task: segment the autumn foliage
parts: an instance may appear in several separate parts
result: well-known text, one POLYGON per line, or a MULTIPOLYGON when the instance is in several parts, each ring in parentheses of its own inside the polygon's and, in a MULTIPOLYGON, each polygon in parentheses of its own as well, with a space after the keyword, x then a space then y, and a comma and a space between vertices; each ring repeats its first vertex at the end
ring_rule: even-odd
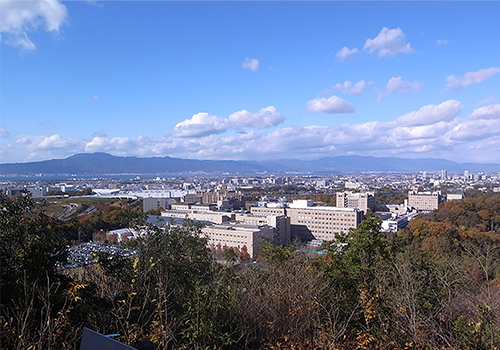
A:
MULTIPOLYGON (((381 220, 371 215, 357 228, 339 240, 325 245, 326 254, 311 257, 292 247, 264 245, 257 263, 250 261, 245 247, 237 251, 221 246, 208 249, 206 241, 198 236, 199 228, 191 222, 165 230, 148 226, 149 236, 125 243, 142 252, 133 258, 111 260, 105 255, 99 256, 97 264, 60 274, 55 264, 64 260, 64 235, 69 226, 44 216, 43 211, 28 196, 15 199, 2 198, 0 249, 2 256, 1 349, 77 349, 83 325, 106 334, 121 334, 117 339, 133 346, 140 341, 151 341, 160 349, 451 349, 500 349, 500 197, 487 196, 444 203, 439 210, 412 220, 407 228, 391 236, 381 233, 381 220), (232 264, 222 264, 213 260, 214 252, 224 256, 232 264)), ((121 212, 115 207, 103 206, 92 218, 104 222, 133 224, 139 217, 124 204, 121 212)))

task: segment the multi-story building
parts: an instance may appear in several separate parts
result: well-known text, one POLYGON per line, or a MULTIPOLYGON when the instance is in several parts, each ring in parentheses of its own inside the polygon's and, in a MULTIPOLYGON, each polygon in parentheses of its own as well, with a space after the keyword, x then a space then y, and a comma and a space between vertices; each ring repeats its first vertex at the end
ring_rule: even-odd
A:
POLYGON ((250 208, 251 214, 255 215, 256 216, 262 216, 266 217, 270 215, 280 216, 281 215, 286 215, 286 208, 282 206, 271 207, 265 206, 255 206, 257 207, 252 207, 250 208))
POLYGON ((255 258, 258 256, 262 244, 266 241, 273 242, 275 233, 272 227, 265 225, 258 225, 260 226, 237 223, 230 223, 232 224, 216 225, 210 225, 202 228, 202 236, 207 238, 209 246, 213 249, 220 248, 225 246, 231 248, 236 248, 240 250, 245 246, 250 257, 255 258))
POLYGON ((186 209, 175 209, 162 211, 161 214, 162 217, 173 218, 178 218, 182 219, 187 218, 193 220, 201 221, 210 222, 221 224, 235 219, 235 214, 226 212, 215 211, 209 210, 199 210, 188 208, 186 209))
POLYGON ((366 213, 368 209, 373 212, 375 209, 375 201, 374 192, 359 193, 347 192, 337 192, 336 197, 336 207, 341 208, 357 208, 361 210, 366 213))
POLYGON ((301 207, 298 203, 294 203, 293 208, 289 208, 285 211, 290 218, 291 232, 292 237, 296 237, 303 240, 319 239, 322 240, 335 240, 338 233, 347 233, 352 228, 356 228, 360 224, 364 217, 363 212, 356 208, 319 207, 305 205, 301 207))
POLYGON ((404 215, 400 215, 393 213, 379 213, 381 212, 374 214, 381 218, 382 222, 382 230, 386 232, 396 232, 401 229, 406 227, 408 224, 408 216, 404 215))
POLYGON ((291 241, 291 233, 290 218, 284 215, 278 215, 258 216, 251 214, 240 213, 235 215, 235 221, 243 223, 247 225, 252 225, 256 226, 267 225, 273 228, 275 232, 274 241, 276 244, 285 245, 289 244, 291 241))
POLYGON ((438 205, 442 200, 441 191, 433 192, 412 192, 414 191, 408 193, 408 207, 423 211, 430 211, 438 209, 438 205))
POLYGON ((150 210, 155 210, 159 208, 168 209, 170 209, 171 205, 176 203, 175 199, 171 198, 163 197, 159 198, 151 197, 145 197, 147 198, 143 198, 143 211, 146 212, 150 210))
POLYGON ((215 203, 224 201, 228 201, 231 208, 241 208, 245 206, 245 201, 244 197, 242 193, 238 191, 229 191, 225 183, 222 188, 214 191, 197 193, 197 195, 201 195, 201 203, 207 204, 208 203, 215 203))

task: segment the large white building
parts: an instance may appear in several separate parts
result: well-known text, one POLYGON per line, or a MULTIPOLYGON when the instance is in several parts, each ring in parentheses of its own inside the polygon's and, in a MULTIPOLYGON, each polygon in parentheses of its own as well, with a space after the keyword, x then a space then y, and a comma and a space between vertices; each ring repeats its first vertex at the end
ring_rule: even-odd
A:
POLYGON ((373 192, 359 193, 354 193, 349 191, 347 192, 337 192, 336 197, 336 207, 341 208, 357 208, 361 210, 366 213, 368 209, 373 212, 375 209, 375 198, 373 192))
POLYGON ((221 225, 209 225, 202 228, 202 237, 206 237, 208 239, 208 243, 211 249, 215 249, 224 247, 235 248, 241 251, 244 246, 251 258, 256 258, 258 255, 262 244, 266 241, 273 242, 275 232, 272 227, 265 225, 258 225, 260 226, 238 223, 228 223, 221 225))
POLYGON ((285 215, 290 218, 291 236, 292 241, 295 238, 307 241, 314 239, 327 240, 335 240, 338 233, 348 233, 350 228, 356 228, 364 218, 363 211, 357 208, 344 208, 321 206, 313 206, 312 200, 295 200, 287 207, 278 207, 260 206, 251 208, 251 213, 257 216, 265 217, 269 215, 285 215))
POLYGON ((439 204, 442 200, 441 193, 440 191, 434 192, 412 192, 414 191, 408 193, 408 208, 414 208, 421 211, 430 211, 437 210, 439 204))

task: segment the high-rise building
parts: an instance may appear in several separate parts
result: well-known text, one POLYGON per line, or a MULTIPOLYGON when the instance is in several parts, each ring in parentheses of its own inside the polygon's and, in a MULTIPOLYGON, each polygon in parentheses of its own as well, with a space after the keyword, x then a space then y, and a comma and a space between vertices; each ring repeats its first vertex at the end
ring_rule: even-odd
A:
POLYGON ((447 171, 445 170, 441 170, 440 179, 443 180, 447 180, 447 171))

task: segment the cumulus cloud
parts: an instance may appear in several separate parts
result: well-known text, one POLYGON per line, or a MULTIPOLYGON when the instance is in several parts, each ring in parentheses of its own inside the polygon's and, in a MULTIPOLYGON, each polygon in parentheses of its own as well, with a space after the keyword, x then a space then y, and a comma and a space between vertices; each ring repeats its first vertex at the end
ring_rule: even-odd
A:
POLYGON ((127 137, 116 137, 110 138, 97 136, 90 141, 86 143, 85 148, 85 152, 111 152, 115 154, 126 154, 133 150, 137 143, 127 137))
POLYGON ((244 61, 242 62, 241 67, 245 69, 249 69, 252 71, 257 71, 259 68, 259 60, 255 58, 250 58, 246 57, 244 61))
POLYGON ((468 118, 473 119, 499 119, 500 121, 500 104, 495 104, 497 105, 492 105, 481 107, 473 111, 468 117, 468 118))
POLYGON ((397 77, 394 77, 389 80, 384 90, 378 94, 377 102, 379 101, 384 97, 392 94, 398 92, 407 92, 412 90, 417 92, 422 86, 422 84, 416 81, 412 82, 403 81, 401 76, 397 77))
POLYGON ((272 127, 276 126, 284 121, 284 116, 277 112, 276 108, 273 106, 269 106, 265 108, 262 108, 259 112, 255 113, 250 112, 246 110, 239 111, 232 114, 228 117, 229 122, 236 128, 241 127, 250 127, 260 129, 265 128, 272 127))
POLYGON ((388 56, 395 55, 399 53, 413 53, 414 51, 411 47, 410 43, 406 43, 405 35, 400 28, 392 29, 386 28, 388 27, 383 27, 382 29, 376 37, 372 39, 367 39, 364 45, 363 49, 371 53, 377 53, 379 57, 383 57, 388 56))
POLYGON ((338 90, 345 94, 354 95, 361 95, 361 94, 364 90, 366 86, 366 84, 364 80, 362 80, 354 84, 350 81, 346 81, 342 84, 338 83, 334 86, 334 89, 338 90))
POLYGON ((193 137, 208 136, 206 135, 221 133, 225 131, 229 128, 229 122, 227 119, 218 117, 207 113, 202 112, 194 115, 191 118, 177 124, 174 129, 173 132, 174 135, 180 137, 193 137))
POLYGON ((469 141, 484 140, 490 137, 497 137, 500 132, 500 119, 480 119, 476 120, 467 120, 457 125, 453 130, 448 133, 448 137, 452 140, 459 141, 469 141))
POLYGON ((350 49, 349 48, 345 46, 336 53, 336 55, 337 59, 341 60, 345 60, 357 53, 359 52, 359 49, 356 48, 350 49))
POLYGON ((408 113, 401 116, 396 119, 396 123, 400 126, 418 126, 438 123, 443 121, 446 122, 450 121, 457 117, 458 113, 462 110, 463 106, 459 101, 453 100, 449 100, 437 105, 432 104, 421 107, 419 110, 408 113))
POLYGON ((330 96, 332 97, 326 98, 320 98, 311 100, 307 102, 307 109, 309 112, 328 113, 350 113, 354 112, 354 107, 346 101, 334 95, 330 96))
POLYGON ((214 134, 222 133, 230 129, 237 129, 247 127, 260 129, 277 126, 285 120, 284 116, 279 113, 274 106, 268 106, 255 113, 245 110, 238 111, 232 114, 227 118, 223 118, 205 113, 199 113, 192 116, 191 118, 177 124, 172 133, 175 137, 202 137, 214 134))
POLYGON ((0 138, 8 138, 10 136, 8 131, 6 129, 2 128, 0 128, 0 138))
MULTIPOLYGON (((46 136, 15 135, 10 138, 16 141, 6 144, 5 139, 0 145, 0 152, 3 161, 36 160, 51 158, 61 158, 79 152, 108 152, 115 155, 158 156, 168 155, 177 157, 203 159, 268 159, 285 158, 292 154, 295 159, 316 159, 327 155, 352 154, 416 157, 428 156, 449 158, 460 161, 500 161, 500 157, 495 152, 500 146, 500 104, 478 107, 465 118, 458 115, 464 106, 456 100, 449 100, 438 104, 425 106, 387 122, 370 121, 361 123, 323 126, 319 125, 282 127, 270 131, 253 129, 247 132, 220 134, 209 134, 202 137, 179 137, 170 134, 160 137, 139 135, 136 139, 125 137, 110 137, 100 134, 86 140, 76 140, 57 134, 46 136)), ((255 113, 241 111, 233 114, 239 116, 225 119, 231 129, 237 124, 240 117, 251 114, 250 118, 260 114, 264 115, 268 112, 275 114, 274 108, 267 107, 255 113)))
POLYGON ((494 67, 484 69, 474 72, 469 72, 465 74, 465 75, 461 77, 457 77, 453 75, 447 77, 446 79, 447 81, 446 88, 453 89, 459 89, 463 87, 466 87, 470 85, 480 83, 496 74, 500 73, 500 68, 494 67))
POLYGON ((51 149, 55 149, 60 148, 67 147, 73 144, 72 140, 63 137, 58 134, 55 134, 45 138, 40 142, 36 145, 37 148, 42 150, 51 149))
POLYGON ((30 38, 28 34, 30 32, 37 31, 41 26, 45 31, 52 32, 59 32, 60 28, 67 20, 67 8, 58 0, 26 0, 22 1, 16 0, 2 0, 0 3, 0 33, 2 33, 1 39, 11 46, 18 47, 24 50, 35 50, 36 46, 30 38))

